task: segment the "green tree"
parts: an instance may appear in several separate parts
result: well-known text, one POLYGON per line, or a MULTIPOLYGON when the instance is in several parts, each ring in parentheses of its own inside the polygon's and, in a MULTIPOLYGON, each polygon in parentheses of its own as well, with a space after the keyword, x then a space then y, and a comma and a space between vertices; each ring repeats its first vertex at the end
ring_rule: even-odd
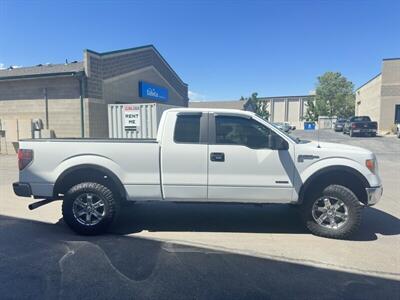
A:
POLYGON ((354 115, 355 103, 354 86, 352 82, 347 80, 348 79, 338 72, 327 72, 318 78, 318 83, 316 89, 316 94, 314 111, 314 117, 318 118, 318 116, 330 116, 347 117, 354 115))
POLYGON ((309 97, 306 103, 306 113, 304 117, 305 121, 317 121, 318 119, 318 114, 315 103, 315 98, 313 97, 309 97))
POLYGON ((270 115, 269 110, 268 104, 264 101, 260 101, 258 98, 258 93, 254 92, 250 97, 246 98, 241 97, 241 100, 245 99, 246 100, 250 101, 250 103, 253 107, 255 109, 255 113, 265 120, 268 120, 270 115))

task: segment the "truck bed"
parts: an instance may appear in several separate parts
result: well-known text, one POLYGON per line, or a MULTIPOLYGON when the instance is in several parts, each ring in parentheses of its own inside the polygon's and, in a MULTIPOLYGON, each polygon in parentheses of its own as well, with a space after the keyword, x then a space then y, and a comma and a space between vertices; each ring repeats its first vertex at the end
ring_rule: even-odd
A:
POLYGON ((89 165, 103 167, 111 171, 124 183, 128 196, 157 199, 161 197, 160 184, 159 145, 155 139, 115 139, 68 138, 64 139, 29 139, 20 141, 20 148, 25 149, 32 149, 34 153, 34 157, 33 161, 29 167, 20 172, 20 182, 30 182, 34 195, 47 196, 51 195, 55 182, 60 175, 67 170, 75 166, 84 165, 89 165))

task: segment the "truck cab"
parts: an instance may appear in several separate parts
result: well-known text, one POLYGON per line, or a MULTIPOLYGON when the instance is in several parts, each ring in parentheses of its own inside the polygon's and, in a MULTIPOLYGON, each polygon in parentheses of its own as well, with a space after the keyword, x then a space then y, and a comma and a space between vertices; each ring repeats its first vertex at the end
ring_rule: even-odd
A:
POLYGON ((179 110, 166 114, 159 127, 165 129, 160 132, 159 141, 162 145, 161 150, 161 173, 164 199, 173 201, 186 200, 242 202, 291 202, 293 195, 292 177, 294 165, 289 163, 294 155, 294 147, 280 131, 264 125, 254 118, 254 114, 234 111, 202 112, 179 110), (176 124, 174 130, 164 124, 176 124))

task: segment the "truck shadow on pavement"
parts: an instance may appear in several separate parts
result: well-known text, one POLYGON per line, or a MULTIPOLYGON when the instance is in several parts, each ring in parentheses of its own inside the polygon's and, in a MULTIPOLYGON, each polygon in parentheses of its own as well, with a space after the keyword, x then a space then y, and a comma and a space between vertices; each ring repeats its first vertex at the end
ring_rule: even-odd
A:
MULTIPOLYGON (((170 243, 141 238, 116 235, 107 235, 95 237, 87 237, 75 235, 64 226, 20 219, 0 215, 0 294, 3 299, 205 299, 371 299, 397 299, 400 292, 400 281, 380 277, 357 274, 342 270, 316 267, 298 262, 294 263, 280 260, 268 259, 170 243)), ((400 274, 385 274, 397 276, 400 274)))
MULTIPOLYGON (((129 204, 125 206, 118 222, 112 228, 111 232, 119 234, 130 234, 144 230, 153 231, 181 231, 216 232, 275 233, 302 234, 309 233, 303 224, 297 207, 290 205, 271 204, 267 205, 227 204, 157 203, 139 203, 137 204, 129 204)), ((380 210, 367 206, 363 211, 362 221, 359 232, 351 239, 357 241, 372 241, 378 239, 377 234, 386 235, 400 235, 400 220, 394 216, 380 210)))

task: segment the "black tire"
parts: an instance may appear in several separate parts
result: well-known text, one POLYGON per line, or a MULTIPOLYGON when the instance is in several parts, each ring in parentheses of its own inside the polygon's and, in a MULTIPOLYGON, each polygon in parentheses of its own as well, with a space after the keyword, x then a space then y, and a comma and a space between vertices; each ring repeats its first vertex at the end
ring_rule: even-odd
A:
POLYGON ((358 229, 360 225, 362 208, 363 208, 355 194, 349 189, 340 185, 330 185, 321 192, 311 192, 307 199, 305 199, 302 205, 302 216, 306 226, 314 235, 330 238, 339 239, 347 239, 353 235, 358 229), (346 222, 344 222, 342 226, 338 228, 328 228, 317 223, 313 216, 313 209, 314 205, 320 198, 325 196, 335 198, 341 200, 347 208, 348 217, 346 222))
MULTIPOLYGON (((69 227, 78 234, 87 235, 97 235, 105 233, 115 218, 120 205, 116 200, 111 190, 107 187, 94 182, 84 182, 71 187, 65 195, 62 207, 62 212, 64 220, 69 227), (102 209, 101 214, 104 214, 97 224, 83 224, 81 220, 74 214, 74 202, 80 197, 85 195, 92 195, 101 200, 102 207, 98 209, 102 209)), ((93 215, 89 218, 93 219, 93 215)))

